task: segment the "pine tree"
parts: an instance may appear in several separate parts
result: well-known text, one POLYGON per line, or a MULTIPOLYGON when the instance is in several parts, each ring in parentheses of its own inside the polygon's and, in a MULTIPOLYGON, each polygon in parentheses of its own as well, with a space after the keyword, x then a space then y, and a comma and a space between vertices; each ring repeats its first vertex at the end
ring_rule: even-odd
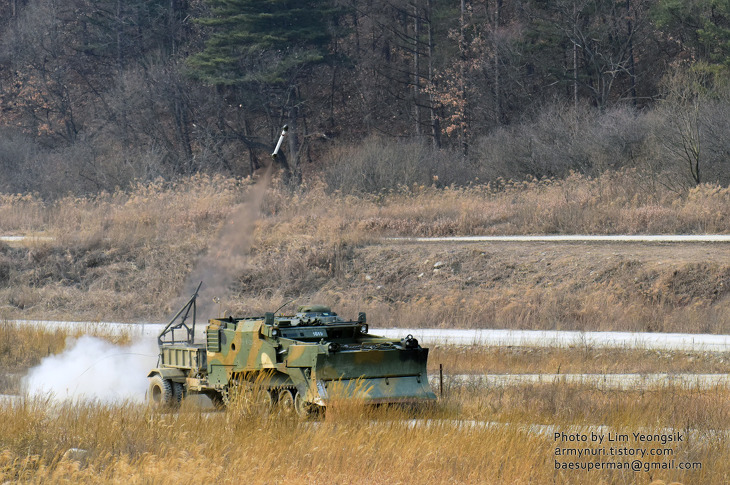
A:
POLYGON ((190 58, 189 63, 198 77, 214 85, 229 85, 249 82, 282 83, 290 82, 310 66, 325 60, 331 36, 328 21, 336 14, 335 9, 317 1, 271 0, 208 0, 212 16, 198 21, 210 29, 210 35, 202 52, 190 58))
POLYGON ((211 85, 231 87, 237 91, 239 99, 245 100, 247 110, 256 110, 265 105, 270 105, 265 110, 271 112, 272 99, 278 99, 276 108, 289 126, 288 155, 283 161, 286 176, 292 175, 296 182, 301 178, 299 167, 299 137, 298 122, 301 98, 299 86, 308 78, 315 66, 328 60, 332 33, 340 12, 328 2, 308 0, 207 0, 212 16, 198 20, 210 30, 203 51, 188 59, 192 76, 211 85))

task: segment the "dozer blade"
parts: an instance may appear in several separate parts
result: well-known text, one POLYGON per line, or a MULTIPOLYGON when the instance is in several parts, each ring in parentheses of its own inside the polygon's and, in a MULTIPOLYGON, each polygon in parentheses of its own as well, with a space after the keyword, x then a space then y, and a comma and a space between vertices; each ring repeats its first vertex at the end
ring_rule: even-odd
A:
POLYGON ((428 350, 423 348, 404 350, 394 348, 386 350, 364 350, 344 351, 318 355, 315 370, 319 397, 325 402, 332 399, 361 399, 368 403, 416 402, 436 399, 435 394, 431 390, 428 382, 426 365, 428 350))

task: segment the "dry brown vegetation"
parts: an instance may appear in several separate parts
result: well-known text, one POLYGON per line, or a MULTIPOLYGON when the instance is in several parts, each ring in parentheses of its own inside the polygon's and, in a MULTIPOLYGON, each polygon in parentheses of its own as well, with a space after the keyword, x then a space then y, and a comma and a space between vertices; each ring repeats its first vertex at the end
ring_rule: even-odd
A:
POLYGON ((431 374, 437 372, 441 363, 446 374, 573 374, 581 373, 602 374, 698 373, 719 374, 727 373, 730 355, 720 352, 696 352, 657 350, 583 347, 551 348, 537 348, 504 346, 492 347, 480 346, 430 345, 428 369, 431 374))
POLYGON ((39 364, 42 358, 62 351, 65 347, 66 332, 61 330, 51 331, 38 327, 29 327, 21 328, 14 324, 5 321, 0 323, 0 368, 4 369, 0 375, 0 394, 20 392, 20 378, 28 368, 39 364))
MULTIPOLYGON (((157 414, 135 405, 109 406, 82 403, 54 406, 43 400, 30 400, 0 409, 4 430, 0 438, 0 479, 23 483, 61 482, 86 483, 176 483, 190 481, 241 481, 264 483, 562 483, 648 484, 655 479, 688 483, 722 483, 729 472, 727 440, 717 438, 728 420, 728 389, 702 392, 666 387, 643 392, 600 392, 589 388, 559 384, 508 388, 455 390, 434 410, 425 410, 411 422, 401 410, 349 408, 316 421, 298 421, 276 416, 265 418, 234 412, 206 413, 185 406, 178 414, 157 414), (569 433, 597 431, 604 432, 683 433, 684 441, 658 447, 672 450, 675 462, 700 462, 702 468, 694 471, 555 471, 555 448, 572 446, 555 441, 553 433, 564 431, 569 433), (85 451, 68 453, 74 447, 85 451)), ((592 458, 571 459, 580 463, 600 461, 592 458)), ((581 448, 597 447, 588 443, 581 448)), ((644 461, 667 461, 655 458, 644 461)))
MULTIPOLYGON (((686 192, 675 192, 634 171, 625 171, 594 178, 574 175, 566 179, 480 185, 467 188, 408 187, 374 196, 342 195, 317 182, 294 193, 274 183, 264 198, 244 267, 233 274, 208 276, 214 280, 229 278, 231 283, 220 309, 240 313, 269 311, 293 299, 288 311, 301 302, 329 302, 347 317, 366 310, 374 326, 531 328, 705 332, 727 333, 730 320, 730 259, 726 245, 499 245, 405 244, 380 239, 389 236, 429 236, 482 234, 605 233, 727 233, 730 229, 730 189, 703 184, 686 192)), ((201 270, 195 263, 208 251, 223 260, 231 254, 215 235, 239 218, 252 181, 197 176, 175 184, 161 183, 139 186, 132 190, 45 203, 31 196, 4 196, 0 204, 0 231, 5 234, 46 234, 57 239, 28 248, 0 245, 0 316, 112 320, 163 320, 175 311, 201 270)))
MULTIPOLYGON (((686 483, 720 483, 729 472, 727 440, 721 439, 730 413, 730 391, 724 387, 702 390, 666 385, 643 390, 603 391, 588 385, 569 384, 558 380, 545 384, 485 387, 450 381, 443 399, 434 407, 418 410, 391 408, 365 408, 353 402, 336 402, 325 416, 305 422, 279 415, 248 414, 248 408, 238 406, 226 412, 207 412, 186 401, 179 413, 158 413, 136 404, 108 405, 91 402, 57 403, 43 397, 5 403, 0 409, 0 421, 4 423, 0 439, 0 481, 27 483, 181 483, 195 477, 195 481, 246 481, 256 483, 530 483, 564 483, 647 484, 656 479, 686 483), (658 447, 672 450, 673 456, 645 461, 701 462, 701 470, 609 471, 555 471, 555 447, 576 448, 575 444, 555 442, 554 432, 617 433, 684 433, 684 442, 658 447)), ((537 349, 433 346, 430 360, 432 370, 441 361, 449 372, 554 372, 556 364, 568 372, 722 371, 723 355, 593 348, 537 349)), ((5 323, 1 328, 3 340, 10 343, 0 357, 3 364, 32 365, 45 354, 62 350, 67 332, 42 330, 5 323), (49 348, 37 344, 48 341, 49 348)), ((557 458, 584 463, 600 461, 592 458, 557 458)), ((633 443, 632 447, 657 448, 633 443)), ((589 443, 581 448, 597 448, 589 443)))

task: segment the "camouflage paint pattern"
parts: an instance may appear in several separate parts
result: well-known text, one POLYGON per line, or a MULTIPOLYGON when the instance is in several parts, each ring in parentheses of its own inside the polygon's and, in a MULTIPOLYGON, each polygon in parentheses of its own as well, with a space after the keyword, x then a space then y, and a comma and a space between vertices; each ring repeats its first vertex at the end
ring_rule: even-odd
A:
POLYGON ((266 386, 270 389, 290 389, 307 403, 325 406, 329 400, 344 397, 362 399, 371 403, 431 400, 436 398, 428 383, 426 368, 428 349, 420 347, 415 340, 391 340, 369 334, 364 321, 344 321, 331 312, 328 307, 312 306, 299 309, 308 312, 286 317, 272 317, 211 319, 207 328, 205 344, 181 344, 161 346, 161 365, 149 374, 162 373, 173 376, 174 381, 185 383, 187 391, 209 393, 224 392, 233 382, 242 380, 251 382, 266 373, 266 386))

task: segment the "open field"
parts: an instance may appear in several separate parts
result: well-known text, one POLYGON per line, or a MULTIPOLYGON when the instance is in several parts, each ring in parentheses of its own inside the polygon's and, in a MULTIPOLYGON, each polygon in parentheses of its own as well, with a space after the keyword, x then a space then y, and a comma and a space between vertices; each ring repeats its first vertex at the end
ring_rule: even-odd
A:
POLYGON ((526 234, 730 234, 730 190, 705 184, 682 194, 652 184, 630 171, 592 179, 577 175, 564 179, 455 188, 412 187, 371 196, 340 195, 319 184, 294 192, 261 182, 199 176, 173 184, 149 184, 127 191, 46 203, 31 196, 3 196, 0 200, 0 233, 7 235, 38 234, 54 238, 26 248, 0 244, 0 317, 116 321, 161 321, 173 313, 201 279, 208 289, 201 301, 207 312, 257 313, 272 310, 294 299, 284 311, 306 302, 327 302, 347 316, 366 310, 377 327, 505 328, 730 333, 730 247, 726 244, 560 242, 482 243, 465 244, 382 241, 383 237, 526 234), (222 298, 218 306, 211 302, 213 295, 222 298))
MULTIPOLYGON (((353 403, 339 403, 322 420, 294 421, 275 416, 263 419, 234 410, 212 414, 186 403, 179 413, 153 413, 143 405, 93 402, 60 403, 41 397, 6 403, 0 409, 0 418, 7 426, 0 438, 0 480, 27 483, 70 481, 76 483, 178 483, 186 477, 219 481, 244 479, 256 483, 318 483, 324 481, 356 483, 484 483, 486 476, 491 483, 625 483, 648 484, 657 479, 687 483, 722 483, 729 474, 726 436, 730 391, 724 386, 704 389, 663 384, 611 392, 589 385, 572 384, 558 380, 540 384, 479 386, 447 379, 444 398, 432 409, 424 409, 418 414, 389 408, 365 409, 353 403), (662 452, 663 456, 641 457, 641 470, 555 470, 555 462, 594 466, 630 466, 638 457, 565 455, 579 449, 603 454, 622 449, 662 452), (570 442, 555 438, 555 433, 572 435, 628 436, 626 443, 570 442), (663 443, 636 441, 633 432, 648 436, 681 436, 682 441, 663 443), (677 469, 680 463, 695 467, 690 472, 677 469)), ((592 348, 532 348, 435 345, 432 349, 429 371, 435 371, 441 362, 449 373, 639 372, 725 372, 725 353, 592 348)), ((4 324, 4 340, 13 344, 3 347, 0 359, 5 365, 23 358, 21 365, 33 365, 43 356, 64 350, 67 331, 4 324), (58 342, 56 346, 39 346, 37 342, 58 342)), ((106 337, 121 344, 129 343, 124 336, 106 337)))
MULTIPOLYGON (((27 245, 0 244, 0 317, 116 321, 163 321, 176 311, 201 278, 209 290, 200 297, 201 315, 264 313, 285 304, 283 312, 309 302, 329 303, 344 316, 367 310, 372 327, 554 329, 713 333, 730 333, 730 247, 726 244, 565 242, 479 243, 464 244, 381 241, 386 237, 525 234, 730 234, 730 190, 704 185, 685 193, 673 193, 626 172, 593 179, 583 177, 464 188, 411 187, 374 196, 344 196, 316 184, 296 193, 248 180, 197 177, 175 184, 150 184, 127 191, 47 203, 31 196, 1 196, 0 231, 3 235, 41 234, 52 238, 27 245)), ((0 408, 0 420, 9 425, 0 438, 0 481, 97 483, 101 482, 172 483, 194 475, 199 480, 313 483, 324 481, 366 483, 460 482, 465 483, 649 483, 655 479, 693 483, 725 483, 730 476, 727 439, 728 391, 723 385, 707 390, 665 384, 638 390, 605 391, 589 385, 560 382, 483 387, 451 381, 444 400, 414 423, 396 409, 336 408, 321 421, 297 422, 262 419, 230 412, 206 414, 187 406, 178 414, 154 414, 143 406, 93 403, 59 404, 33 399, 0 408), (553 439, 554 430, 660 434, 687 432, 684 442, 658 447, 631 439, 627 447, 670 450, 676 463, 702 463, 693 470, 555 470, 556 448, 576 448, 553 439), (73 448, 86 450, 80 456, 66 451, 73 448)), ((448 373, 726 373, 724 353, 652 351, 647 349, 455 347, 435 346, 430 360, 431 372, 442 362, 448 373)), ((2 353, 18 372, 65 347, 65 337, 29 333, 9 337, 2 353)), ((565 459, 580 464, 608 461, 606 456, 565 459)), ((668 462, 666 456, 645 462, 668 462)))
POLYGON ((448 374, 488 373, 493 374, 576 374, 580 373, 599 374, 619 374, 630 373, 641 374, 664 373, 715 373, 726 374, 730 368, 730 357, 727 353, 658 351, 631 349, 601 349, 588 346, 583 348, 530 348, 508 347, 454 346, 435 345, 430 347, 429 360, 429 372, 437 372, 440 363, 448 374))
POLYGON ((453 483, 563 483, 648 484, 656 479, 689 483, 724 483, 729 475, 728 440, 719 438, 727 433, 728 389, 701 392, 661 386, 650 392, 599 392, 586 387, 552 384, 478 390, 457 388, 433 410, 422 411, 413 422, 402 410, 366 409, 347 404, 318 421, 293 421, 279 417, 263 418, 230 411, 210 414, 184 407, 178 414, 156 414, 139 405, 102 405, 92 403, 54 406, 41 399, 0 409, 0 416, 7 425, 0 439, 0 479, 29 483, 68 481, 79 483, 178 483, 192 477, 209 481, 244 480, 255 483, 453 483), (555 463, 632 465, 637 456, 613 456, 618 449, 643 450, 663 455, 640 458, 640 469, 555 470, 555 463), (571 436, 628 437, 621 443, 580 442, 555 437, 555 433, 571 436), (578 448, 606 454, 585 456, 565 455, 578 448), (652 437, 653 442, 640 441, 633 433, 652 437), (690 471, 679 470, 680 463, 694 466, 690 471), (660 442, 662 436, 681 440, 660 442), (652 469, 663 465, 674 469, 652 469))

